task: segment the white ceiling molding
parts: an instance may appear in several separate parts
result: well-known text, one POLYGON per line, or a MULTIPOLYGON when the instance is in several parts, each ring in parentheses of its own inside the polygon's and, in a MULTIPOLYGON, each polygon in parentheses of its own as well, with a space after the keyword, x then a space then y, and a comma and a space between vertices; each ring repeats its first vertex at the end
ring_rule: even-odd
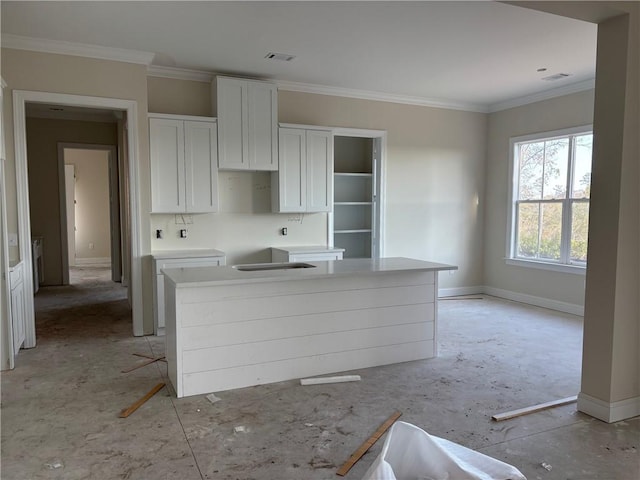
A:
POLYGON ((153 77, 168 78, 173 79, 206 82, 211 83, 215 75, 214 73, 204 71, 162 66, 149 65, 147 75, 153 77))
POLYGON ((2 47, 21 50, 25 50, 57 54, 77 56, 130 63, 148 65, 152 62, 155 55, 154 53, 125 49, 107 47, 55 40, 35 38, 9 34, 2 34, 2 47))
POLYGON ((595 88, 595 79, 591 79, 585 81, 579 82, 530 95, 516 98, 490 105, 487 112, 492 113, 549 99, 570 94, 588 90, 595 88))
POLYGON ((419 97, 361 90, 302 83, 275 80, 279 89, 289 91, 344 97, 359 99, 379 101, 447 109, 486 113, 489 111, 487 106, 478 104, 434 99, 419 97))

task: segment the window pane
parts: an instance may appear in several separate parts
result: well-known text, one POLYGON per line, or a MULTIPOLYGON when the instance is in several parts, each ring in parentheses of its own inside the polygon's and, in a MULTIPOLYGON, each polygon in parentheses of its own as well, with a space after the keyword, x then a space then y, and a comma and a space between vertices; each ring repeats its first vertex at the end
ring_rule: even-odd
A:
POLYGON ((567 183, 567 175, 569 155, 569 138, 563 138, 561 139, 556 139, 545 142, 544 176, 543 187, 543 199, 562 199, 566 197, 567 183))
POLYGON ((589 218, 589 202, 572 202, 572 218, 571 241, 570 259, 574 262, 587 262, 587 257, 588 222, 589 218))
POLYGON ((575 148, 574 171, 572 190, 572 198, 590 198, 590 188, 592 157, 592 152, 593 134, 575 136, 575 148))
POLYGON ((518 204, 517 257, 536 258, 538 254, 538 239, 539 213, 540 205, 527 203, 528 204, 518 204))
POLYGON ((518 169, 519 175, 518 182, 519 188, 518 195, 518 199, 523 200, 534 200, 542 198, 542 181, 544 158, 544 140, 543 142, 525 143, 519 145, 518 152, 518 169))
POLYGON ((549 260, 559 261, 560 257, 562 226, 562 203, 547 203, 542 205, 541 212, 541 230, 540 237, 539 258, 549 260))

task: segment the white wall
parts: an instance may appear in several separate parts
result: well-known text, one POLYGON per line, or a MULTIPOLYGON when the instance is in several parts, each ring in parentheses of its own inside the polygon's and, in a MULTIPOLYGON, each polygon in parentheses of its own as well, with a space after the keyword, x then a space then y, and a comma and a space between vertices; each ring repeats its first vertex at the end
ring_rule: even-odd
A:
POLYGON ((485 285, 491 289, 498 289, 501 294, 509 292, 547 299, 572 306, 578 311, 584 304, 585 276, 568 273, 561 273, 505 264, 507 252, 507 227, 509 196, 508 190, 509 180, 509 141, 510 137, 555 130, 564 128, 591 124, 593 120, 594 90, 590 90, 490 114, 488 130, 484 243, 484 275, 485 285))
POLYGON ((110 245, 109 173, 109 151, 64 148, 64 163, 75 167, 75 221, 76 230, 75 237, 75 259, 109 259, 111 254, 110 245))

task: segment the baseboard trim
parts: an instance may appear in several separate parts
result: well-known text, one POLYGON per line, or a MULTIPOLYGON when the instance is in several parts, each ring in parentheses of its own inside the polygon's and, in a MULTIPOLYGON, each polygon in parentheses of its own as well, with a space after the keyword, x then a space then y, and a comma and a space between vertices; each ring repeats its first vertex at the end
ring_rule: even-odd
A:
POLYGON ((442 288, 438 289, 438 297, 440 298, 460 296, 469 295, 474 295, 483 294, 483 286, 472 286, 470 287, 462 287, 446 288, 442 288))
POLYGON ((584 316, 584 306, 559 301, 520 293, 493 287, 485 286, 483 292, 485 294, 518 302, 550 309, 579 316, 584 316))
POLYGON ((635 417, 640 415, 640 397, 634 397, 624 400, 616 402, 606 402, 583 393, 578 394, 578 401, 577 406, 578 410, 586 414, 608 423, 612 423, 635 417))
POLYGON ((111 264, 111 257, 97 257, 93 258, 75 258, 75 266, 81 266, 94 265, 105 266, 103 265, 110 266, 111 264))

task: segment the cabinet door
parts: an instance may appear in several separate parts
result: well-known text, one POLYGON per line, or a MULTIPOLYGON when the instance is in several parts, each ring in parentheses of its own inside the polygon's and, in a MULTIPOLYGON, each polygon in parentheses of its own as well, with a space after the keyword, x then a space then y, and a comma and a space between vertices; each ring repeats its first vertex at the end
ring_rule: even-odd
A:
POLYGON ((246 81, 231 78, 217 77, 217 102, 219 155, 218 160, 220 168, 233 169, 249 169, 249 157, 247 149, 248 141, 247 87, 246 81))
POLYGON ((301 129, 280 128, 279 133, 279 165, 277 188, 278 195, 277 199, 278 205, 277 211, 282 212, 302 212, 306 211, 306 149, 305 145, 306 141, 305 131, 301 129))
POLYGON ((217 154, 217 135, 216 124, 211 122, 191 121, 184 121, 185 151, 186 211, 191 213, 214 212, 218 211, 218 177, 217 154))
POLYGON ((307 203, 306 212, 326 212, 331 211, 331 207, 333 196, 332 184, 333 144, 331 132, 323 131, 308 130, 306 133, 307 185, 306 200, 307 203))
POLYGON ((13 336, 13 347, 14 355, 18 353, 25 340, 25 303, 23 282, 20 282, 17 286, 12 286, 11 295, 11 309, 13 336))
POLYGON ((253 170, 274 171, 278 170, 277 116, 277 88, 274 84, 248 81, 247 86, 248 137, 249 169, 253 170))
POLYGON ((149 120, 150 136, 151 184, 152 196, 152 213, 178 213, 185 212, 185 181, 184 136, 183 121, 178 120, 152 118, 149 120))

